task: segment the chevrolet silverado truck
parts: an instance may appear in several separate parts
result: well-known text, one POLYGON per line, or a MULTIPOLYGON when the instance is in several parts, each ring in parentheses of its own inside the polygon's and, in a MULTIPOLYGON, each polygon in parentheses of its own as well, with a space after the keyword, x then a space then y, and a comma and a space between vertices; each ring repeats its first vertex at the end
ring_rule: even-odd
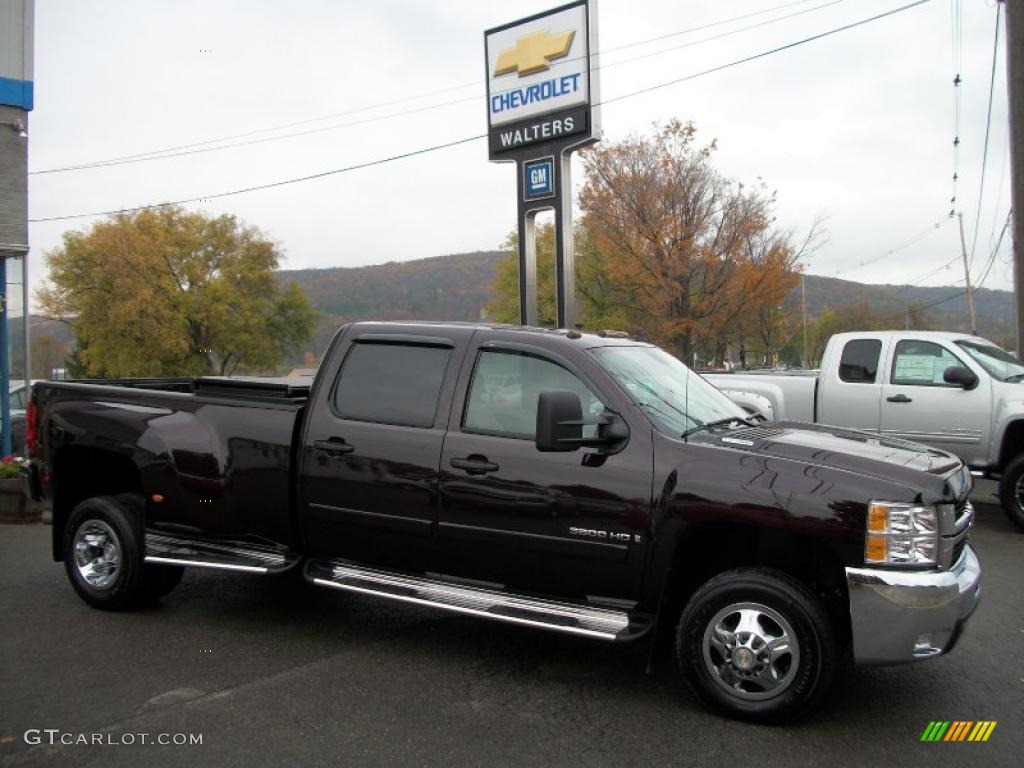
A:
POLYGON ((827 342, 819 372, 796 372, 784 374, 710 374, 705 377, 749 411, 770 420, 791 420, 832 424, 923 443, 959 455, 974 473, 999 479, 999 497, 1005 513, 1018 526, 1024 530, 1024 363, 984 338, 958 333, 905 331, 838 333, 827 342))
POLYGON ((35 493, 53 499, 52 552, 80 597, 95 608, 126 609, 160 598, 177 586, 184 568, 210 568, 262 576, 299 572, 311 585, 610 642, 671 638, 679 670, 701 701, 734 717, 773 723, 814 709, 846 662, 889 664, 927 659, 951 651, 979 598, 980 565, 968 541, 972 521, 971 478, 962 461, 947 452, 898 440, 820 426, 752 424, 743 410, 671 355, 651 345, 608 334, 454 323, 356 323, 338 330, 313 381, 218 379, 37 383, 27 416, 27 438, 34 457, 27 478, 35 493))

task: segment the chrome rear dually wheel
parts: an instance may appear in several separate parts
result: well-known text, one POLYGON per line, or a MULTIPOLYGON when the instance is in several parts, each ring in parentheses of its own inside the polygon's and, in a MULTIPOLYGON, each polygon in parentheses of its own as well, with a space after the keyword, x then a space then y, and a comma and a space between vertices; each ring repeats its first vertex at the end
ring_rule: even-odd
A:
POLYGON ((139 496, 123 494, 115 496, 97 496, 84 500, 73 509, 65 524, 62 541, 65 569, 75 590, 84 601, 95 607, 112 610, 133 608, 152 601, 170 592, 181 579, 182 567, 145 565, 144 534, 144 504, 139 496))

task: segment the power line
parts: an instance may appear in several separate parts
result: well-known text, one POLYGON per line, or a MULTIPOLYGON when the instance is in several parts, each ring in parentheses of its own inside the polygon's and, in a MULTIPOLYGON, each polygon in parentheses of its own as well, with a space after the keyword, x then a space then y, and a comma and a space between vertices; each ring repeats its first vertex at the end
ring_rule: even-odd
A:
POLYGON ((988 146, 990 133, 992 109, 998 50, 1000 18, 1000 10, 998 2, 996 8, 996 18, 989 92, 982 162, 976 220, 973 236, 969 263, 972 268, 974 256, 980 225, 980 221, 983 198, 988 146))
MULTIPOLYGON (((190 148, 184 147, 180 151, 129 156, 122 158, 30 172, 30 175, 37 175, 108 167, 208 153, 234 148, 284 140, 402 117, 477 100, 479 95, 471 96, 334 125, 320 127, 282 135, 251 139, 222 145, 190 148)), ((594 70, 602 70, 705 43, 819 10, 847 0, 829 0, 829 2, 752 25, 676 46, 599 66, 594 70)), ((610 50, 619 50, 721 24, 726 22, 710 24, 620 46, 610 50)), ((801 5, 809 0, 800 0, 801 5)), ((480 85, 481 81, 471 85, 480 85)))
MULTIPOLYGON (((450 148, 485 138, 487 134, 479 134, 366 162, 308 175, 218 193, 202 195, 170 202, 157 203, 113 210, 28 219, 34 223, 77 219, 177 205, 225 197, 298 183, 366 168, 450 148)), ((594 106, 605 105, 680 83, 746 63, 845 31, 910 9, 925 4, 931 0, 917 0, 906 5, 772 49, 663 83, 654 85, 608 99, 594 106)))
POLYGON ((953 108, 953 163, 951 208, 948 216, 952 217, 956 211, 959 170, 960 125, 961 111, 962 31, 962 17, 961 0, 951 0, 951 12, 952 52, 954 77, 952 82, 954 87, 953 108))
MULTIPOLYGON (((244 138, 381 108, 483 84, 483 79, 458 85, 308 119, 198 142, 112 158, 34 171, 30 171, 29 176, 80 170, 176 157, 303 136, 407 115, 476 100, 479 96, 471 96, 376 117, 284 135, 211 147, 207 145, 244 138)), ((655 42, 805 4, 812 0, 798 0, 759 11, 737 16, 606 49, 590 55, 594 57, 655 42)), ((832 0, 817 6, 692 42, 594 68, 604 69, 716 40, 819 10, 847 0, 832 0)))
MULTIPOLYGON (((920 303, 908 305, 905 311, 913 311, 925 309, 943 304, 965 295, 967 291, 966 289, 940 299, 924 303, 920 303)), ((1001 244, 1003 236, 1008 226, 1013 211, 1008 214, 1007 219, 995 249, 993 250, 988 267, 981 279, 975 288, 980 288, 982 284, 987 277, 990 269, 1001 244)))
POLYGON ((930 225, 900 244, 886 251, 880 255, 861 262, 854 266, 841 269, 835 272, 830 276, 834 277, 861 269, 908 248, 924 239, 937 230, 942 226, 943 221, 941 220, 930 225))
POLYGON ((975 287, 980 288, 989 274, 994 264, 1004 236, 1011 220, 1013 212, 1011 210, 1007 215, 1003 228, 996 244, 991 254, 987 265, 983 274, 975 287))
POLYGON ((735 61, 667 82, 644 88, 615 97, 611 99, 607 99, 602 103, 607 104, 660 89, 755 60, 867 24, 930 2, 930 0, 916 0, 915 2, 842 26, 781 46, 735 61))
POLYGON ((917 287, 919 284, 937 274, 943 270, 948 268, 961 258, 961 254, 958 254, 949 261, 930 271, 919 277, 906 281, 905 285, 909 287, 917 287))
POLYGON ((183 204, 237 195, 249 192, 273 188, 316 179, 366 168, 449 148, 486 138, 486 133, 448 142, 362 163, 322 172, 224 192, 205 195, 179 200, 97 212, 31 219, 28 220, 33 223, 75 219, 124 213, 183 204))

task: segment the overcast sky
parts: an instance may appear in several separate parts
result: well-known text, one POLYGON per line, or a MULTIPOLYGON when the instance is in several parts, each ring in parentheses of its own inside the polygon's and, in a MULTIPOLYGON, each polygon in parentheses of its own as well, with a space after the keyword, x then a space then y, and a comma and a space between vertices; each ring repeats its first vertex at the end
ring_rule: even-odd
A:
MULTIPOLYGON (((352 165, 484 133, 483 30, 557 5, 550 1, 424 0, 296 0, 292 2, 195 0, 39 0, 36 9, 35 109, 30 118, 30 170, 39 171, 202 142, 291 123, 304 124, 232 141, 261 139, 320 128, 318 133, 145 162, 30 176, 30 218, 44 218, 197 197, 352 165)), ((606 140, 649 131, 652 123, 674 117, 695 120, 702 140, 718 139, 717 166, 730 177, 748 182, 760 177, 778 193, 778 223, 800 235, 824 215, 829 240, 806 263, 807 272, 871 282, 963 285, 960 263, 920 279, 960 253, 957 223, 949 218, 953 153, 953 26, 950 0, 936 1, 776 55, 608 105, 602 113, 606 140)), ((287 268, 353 266, 496 248, 515 225, 515 183, 512 165, 488 163, 485 142, 478 140, 442 151, 326 178, 189 205, 212 213, 233 212, 283 244, 287 268)), ((733 0, 600 0, 601 92, 605 99, 678 78, 899 7, 911 0, 733 0), (773 8, 777 10, 648 43, 642 41, 773 8), (705 42, 701 41, 803 11, 798 15, 705 42)), ((974 236, 996 8, 993 0, 963 0, 961 153, 958 209, 963 209, 968 249, 974 236)), ((1001 40, 983 205, 973 272, 977 282, 1009 208, 1005 65, 1001 40)), ((96 218, 30 224, 33 284, 42 276, 41 255, 59 244, 63 231, 88 227, 96 218)), ((1006 288, 1011 284, 1009 235, 984 286, 1006 288)))

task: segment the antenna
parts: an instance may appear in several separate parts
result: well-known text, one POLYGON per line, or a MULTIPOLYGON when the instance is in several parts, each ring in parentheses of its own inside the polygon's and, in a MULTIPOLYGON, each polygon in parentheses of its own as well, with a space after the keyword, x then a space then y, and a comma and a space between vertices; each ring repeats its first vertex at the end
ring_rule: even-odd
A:
MULTIPOLYGON (((684 418, 688 420, 692 421, 689 414, 688 401, 688 393, 690 377, 695 374, 692 368, 684 363, 686 366, 687 373, 684 388, 684 418)), ((684 436, 684 441, 688 442, 688 436, 684 436)), ((684 424, 684 432, 687 431, 685 427, 685 421, 684 424)))

